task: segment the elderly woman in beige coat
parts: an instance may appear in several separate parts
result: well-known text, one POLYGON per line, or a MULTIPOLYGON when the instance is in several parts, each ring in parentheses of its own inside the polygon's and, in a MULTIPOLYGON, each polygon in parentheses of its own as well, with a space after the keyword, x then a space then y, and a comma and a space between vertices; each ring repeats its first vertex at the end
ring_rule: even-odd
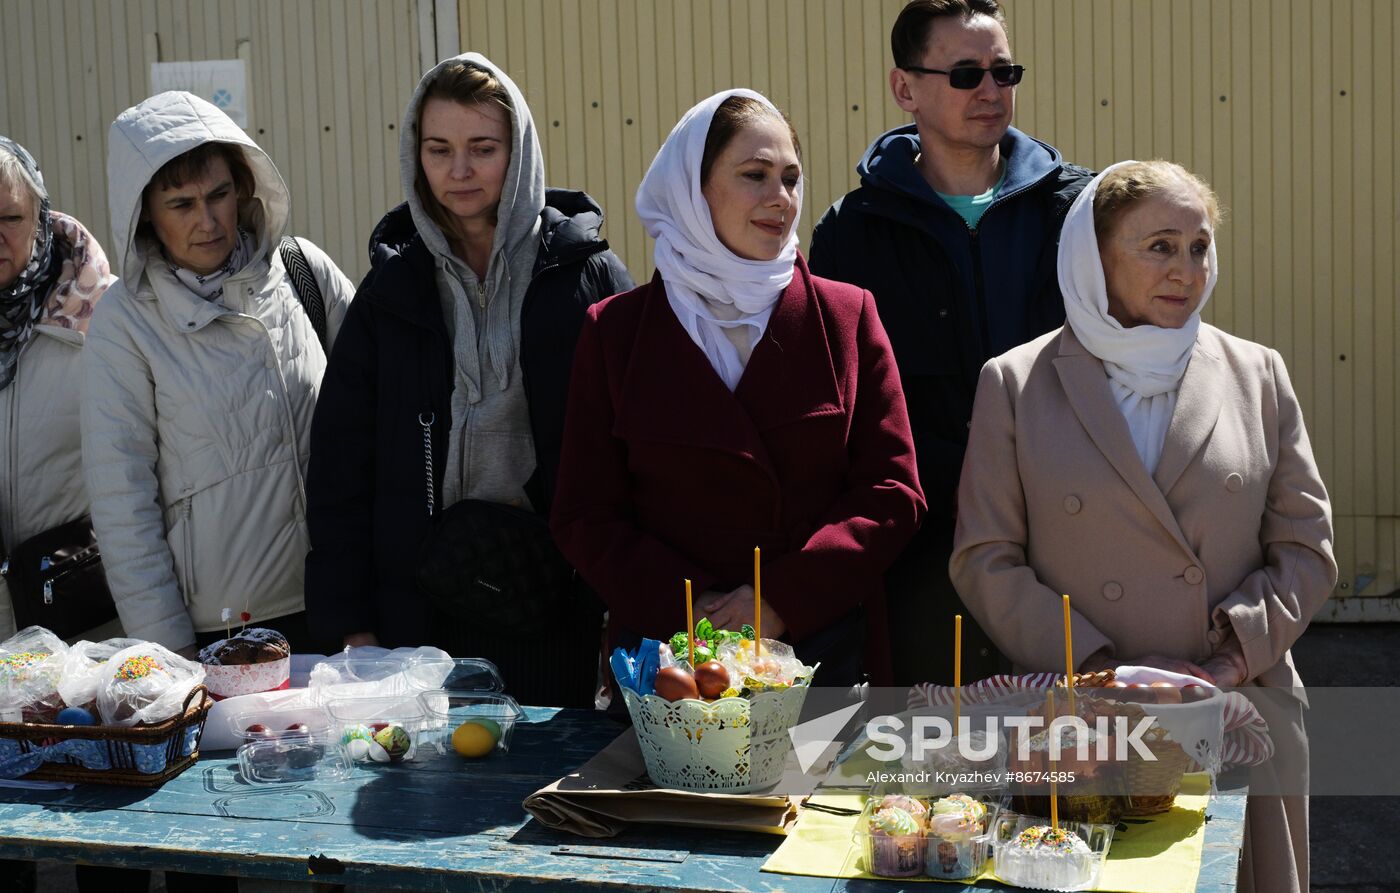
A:
MULTIPOLYGON (((1164 162, 1123 162, 1102 172, 1071 206, 1062 235, 1058 266, 1068 325, 988 362, 982 371, 959 494, 960 513, 950 573, 963 599, 1001 649, 1025 670, 1063 668, 1060 593, 1072 595, 1074 663, 1081 670, 1121 664, 1149 665, 1202 677, 1223 686, 1258 685, 1284 690, 1262 706, 1281 754, 1250 780, 1272 782, 1274 790, 1307 791, 1302 685, 1288 652, 1336 582, 1330 506, 1283 361, 1276 351, 1224 333, 1199 319, 1217 277, 1214 231, 1219 219, 1217 200, 1207 185, 1178 166, 1164 162)), ((1258 796, 1250 799, 1240 888, 1273 892, 1308 889, 1307 797, 1258 796)))

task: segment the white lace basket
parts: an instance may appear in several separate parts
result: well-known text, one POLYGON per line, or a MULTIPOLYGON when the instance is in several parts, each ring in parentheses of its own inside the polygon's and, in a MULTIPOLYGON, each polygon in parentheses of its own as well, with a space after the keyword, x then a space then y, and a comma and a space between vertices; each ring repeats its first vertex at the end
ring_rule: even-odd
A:
POLYGON ((708 702, 693 698, 670 702, 652 693, 643 697, 623 686, 623 695, 636 731, 650 778, 659 787, 702 792, 743 793, 771 787, 781 779, 792 745, 788 732, 797 722, 808 691, 808 680, 781 691, 760 692, 750 699, 730 697, 708 702))

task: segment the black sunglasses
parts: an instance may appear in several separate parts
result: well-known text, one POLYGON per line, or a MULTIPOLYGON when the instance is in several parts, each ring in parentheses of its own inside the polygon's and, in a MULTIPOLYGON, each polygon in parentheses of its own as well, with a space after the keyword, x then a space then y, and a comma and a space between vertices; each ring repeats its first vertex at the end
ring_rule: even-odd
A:
POLYGON ((999 87, 1009 87, 1019 84, 1025 72, 1025 67, 1021 65, 998 65, 990 68, 968 67, 956 67, 950 70, 942 70, 913 66, 901 66, 903 70, 925 74, 940 74, 948 76, 950 86, 956 89, 968 90, 977 88, 983 80, 984 74, 990 72, 994 82, 999 87))

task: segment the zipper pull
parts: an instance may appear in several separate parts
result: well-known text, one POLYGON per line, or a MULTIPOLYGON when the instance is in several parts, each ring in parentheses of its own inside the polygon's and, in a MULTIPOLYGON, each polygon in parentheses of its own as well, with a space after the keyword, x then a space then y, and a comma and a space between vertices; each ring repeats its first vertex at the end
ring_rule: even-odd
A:
POLYGON ((484 310, 486 306, 486 288, 483 282, 478 279, 477 286, 479 307, 484 310))
POLYGON ((0 576, 8 576, 10 562, 7 556, 0 565, 0 576))
POLYGON ((45 580, 43 587, 43 603, 46 605, 52 605, 54 600, 53 597, 53 584, 52 580, 45 580))
POLYGON ((41 557, 39 564, 39 568, 40 572, 47 572, 52 566, 52 561, 51 556, 46 555, 41 557))

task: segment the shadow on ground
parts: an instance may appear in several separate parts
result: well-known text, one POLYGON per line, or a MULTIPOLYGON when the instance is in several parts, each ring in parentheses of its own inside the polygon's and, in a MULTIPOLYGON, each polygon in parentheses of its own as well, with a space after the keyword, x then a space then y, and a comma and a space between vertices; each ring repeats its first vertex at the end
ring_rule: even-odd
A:
MULTIPOLYGON (((1400 797, 1361 797, 1313 796, 1310 800, 1311 874, 1313 893, 1393 893, 1400 890, 1400 851, 1391 835, 1376 830, 1400 828, 1400 797)), ((1395 686, 1400 674, 1400 624, 1377 624, 1313 625, 1293 648, 1295 663, 1306 687, 1395 686)))

